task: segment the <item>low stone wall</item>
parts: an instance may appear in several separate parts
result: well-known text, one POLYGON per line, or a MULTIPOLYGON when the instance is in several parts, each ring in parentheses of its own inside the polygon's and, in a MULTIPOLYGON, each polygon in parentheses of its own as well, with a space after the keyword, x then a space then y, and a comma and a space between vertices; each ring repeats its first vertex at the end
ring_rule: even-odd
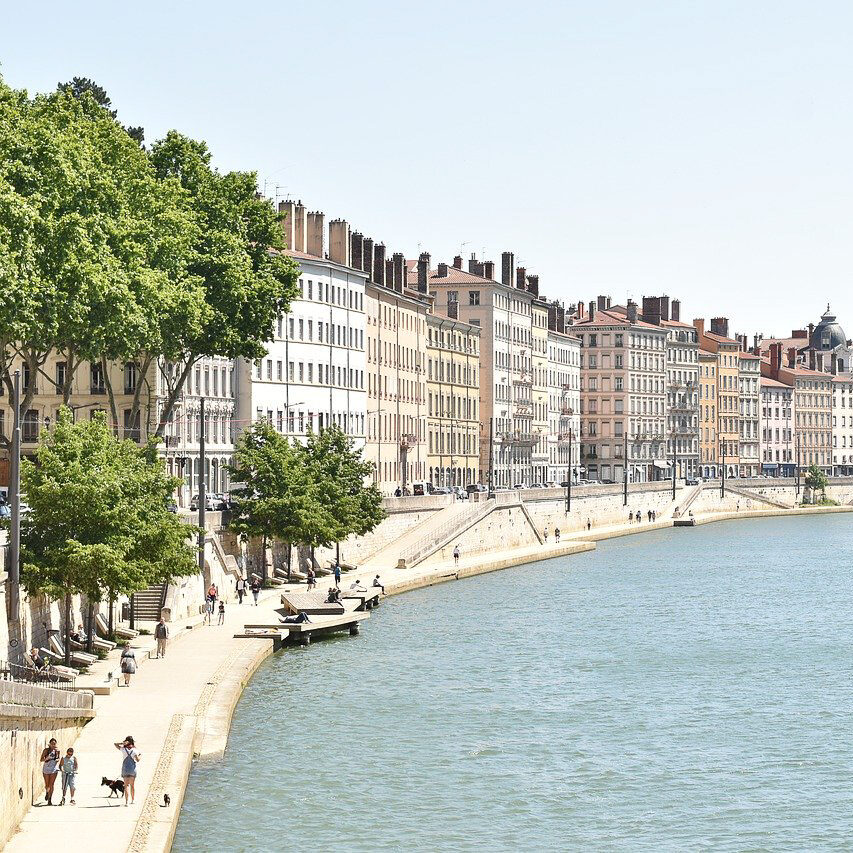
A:
POLYGON ((64 691, 28 684, 0 681, 0 812, 0 849, 4 845, 28 810, 32 802, 43 797, 43 781, 39 759, 41 752, 51 737, 56 737, 61 752, 75 741, 85 723, 94 716, 92 693, 86 691, 76 692, 64 691))

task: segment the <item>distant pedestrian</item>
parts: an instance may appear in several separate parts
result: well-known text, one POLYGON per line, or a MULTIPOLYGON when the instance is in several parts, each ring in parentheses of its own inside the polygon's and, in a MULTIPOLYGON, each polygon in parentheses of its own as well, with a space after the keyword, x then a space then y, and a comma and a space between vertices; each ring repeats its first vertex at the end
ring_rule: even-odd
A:
POLYGON ((48 805, 52 805, 52 797, 60 760, 60 753, 57 747, 57 743, 55 738, 51 738, 47 746, 42 751, 40 759, 42 766, 42 770, 45 788, 45 800, 48 805))
POLYGON ((334 574, 335 586, 340 587, 341 577, 341 569, 340 565, 336 560, 333 570, 334 574))
POLYGON ((219 603, 218 614, 218 625, 223 625, 225 621, 225 603, 222 599, 219 603))
POLYGON ((157 649, 156 654, 156 658, 164 658, 166 653, 166 648, 169 636, 169 630, 162 615, 155 628, 154 633, 157 649))
POLYGON ((64 805, 66 798, 66 792, 70 790, 70 804, 75 805, 76 777, 78 769, 78 762, 74 752, 73 748, 68 748, 66 754, 62 759, 60 764, 62 776, 62 799, 60 805, 64 805))
POLYGON ((121 653, 120 664, 120 668, 123 675, 125 687, 130 685, 131 675, 136 672, 136 664, 135 653, 131 648, 129 642, 126 642, 121 653))
POLYGON ((214 605, 214 601, 210 597, 206 595, 205 597, 204 610, 204 616, 203 623, 208 625, 211 624, 214 605))
POLYGON ((653 510, 652 513, 652 521, 656 521, 656 510, 653 510))
POLYGON ((236 580, 236 590, 238 598, 238 603, 241 604, 246 591, 246 582, 242 575, 236 580))
POLYGON ((547 526, 544 530, 544 541, 547 545, 548 539, 548 531, 547 526))
POLYGON ((379 588, 382 594, 385 595, 385 588, 380 579, 380 575, 378 573, 373 580, 373 584, 372 584, 374 588, 379 588))
POLYGON ((135 800, 135 783, 137 772, 137 766, 142 757, 140 752, 136 749, 133 737, 127 736, 123 742, 113 744, 119 749, 123 757, 121 768, 121 776, 124 783, 124 789, 125 805, 128 806, 128 796, 131 800, 132 805, 135 800))
POLYGON ((558 544, 560 541, 560 529, 556 527, 554 531, 555 540, 558 544))
POLYGON ((399 486, 395 489, 394 496, 398 498, 402 496, 402 491, 400 487, 399 486))
POLYGON ((591 519, 588 518, 587 521, 587 529, 588 531, 591 530, 591 519))
POLYGON ((653 511, 649 510, 647 512, 647 517, 649 522, 653 521, 652 520, 652 512, 653 511))
POLYGON ((260 583, 257 577, 253 577, 250 585, 250 589, 253 596, 255 606, 258 606, 258 599, 259 593, 261 588, 260 583))
POLYGON ((457 543, 453 551, 453 556, 455 565, 458 566, 459 559, 460 555, 460 548, 457 543))
POLYGON ((316 587, 316 575, 314 571, 313 567, 309 566, 307 570, 307 588, 309 592, 316 587))

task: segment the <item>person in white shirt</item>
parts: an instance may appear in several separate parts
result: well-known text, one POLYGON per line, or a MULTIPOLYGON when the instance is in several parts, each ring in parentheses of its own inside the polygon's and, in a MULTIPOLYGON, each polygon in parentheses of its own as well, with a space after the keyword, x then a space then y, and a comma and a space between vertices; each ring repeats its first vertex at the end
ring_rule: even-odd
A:
POLYGON ((351 591, 363 592, 367 592, 366 588, 360 584, 360 580, 356 579, 350 586, 351 591))

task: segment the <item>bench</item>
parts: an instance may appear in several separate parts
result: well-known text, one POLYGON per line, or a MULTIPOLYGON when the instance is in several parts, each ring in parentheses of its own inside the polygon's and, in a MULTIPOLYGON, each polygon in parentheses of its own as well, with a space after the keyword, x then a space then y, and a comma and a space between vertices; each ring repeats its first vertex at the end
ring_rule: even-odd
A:
POLYGON ((350 590, 342 590, 341 595, 342 599, 350 599, 359 601, 358 609, 370 609, 375 606, 378 606, 381 594, 381 589, 377 587, 369 587, 366 591, 350 590))
MULTIPOLYGON (((115 624, 113 630, 114 635, 118 638, 127 640, 136 638, 139 634, 138 630, 123 627, 115 624)), ((106 639, 109 635, 108 624, 101 613, 95 615, 96 630, 106 639)))
POLYGON ((334 603, 326 601, 326 596, 322 593, 286 593, 281 595, 281 602, 288 611, 295 614, 301 612, 307 613, 309 616, 313 614, 320 615, 339 615, 346 611, 342 603, 334 603))

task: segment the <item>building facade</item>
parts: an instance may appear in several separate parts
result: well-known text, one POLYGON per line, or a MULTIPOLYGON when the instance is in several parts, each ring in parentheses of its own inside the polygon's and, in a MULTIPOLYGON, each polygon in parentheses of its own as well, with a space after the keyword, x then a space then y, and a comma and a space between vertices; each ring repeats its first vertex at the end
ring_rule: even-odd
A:
MULTIPOLYGON (((550 423, 549 419, 548 306, 547 302, 540 298, 534 298, 531 307, 531 350, 532 372, 532 408, 533 412, 532 433, 536 441, 531 450, 531 484, 545 485, 549 478, 550 423)), ((538 276, 528 276, 528 289, 538 295, 538 276)))
POLYGON ((834 476, 848 476, 853 475, 853 376, 847 375, 833 377, 832 440, 832 472, 834 476))
POLYGON ((478 482, 480 446, 479 391, 480 366, 479 361, 479 328, 461 321, 430 313, 427 317, 427 419, 426 430, 428 479, 435 486, 465 486, 478 482))
POLYGON ((760 451, 760 426, 759 403, 760 392, 759 385, 761 377, 760 359, 758 355, 741 350, 738 356, 738 385, 740 413, 739 424, 739 477, 756 477, 761 471, 760 451))
POLYGON ((792 385, 763 375, 760 380, 760 442, 761 472, 766 475, 781 477, 795 476, 794 441, 793 432, 794 422, 794 397, 792 385))
POLYGON ((718 387, 717 370, 717 354, 700 348, 698 352, 699 376, 699 413, 700 443, 699 475, 705 479, 716 479, 720 474, 718 453, 720 449, 717 436, 717 391, 718 387))
POLYGON ((549 310, 549 319, 548 350, 548 473, 545 481, 558 484, 579 479, 580 451, 580 339, 565 332, 565 310, 555 303, 549 310))

